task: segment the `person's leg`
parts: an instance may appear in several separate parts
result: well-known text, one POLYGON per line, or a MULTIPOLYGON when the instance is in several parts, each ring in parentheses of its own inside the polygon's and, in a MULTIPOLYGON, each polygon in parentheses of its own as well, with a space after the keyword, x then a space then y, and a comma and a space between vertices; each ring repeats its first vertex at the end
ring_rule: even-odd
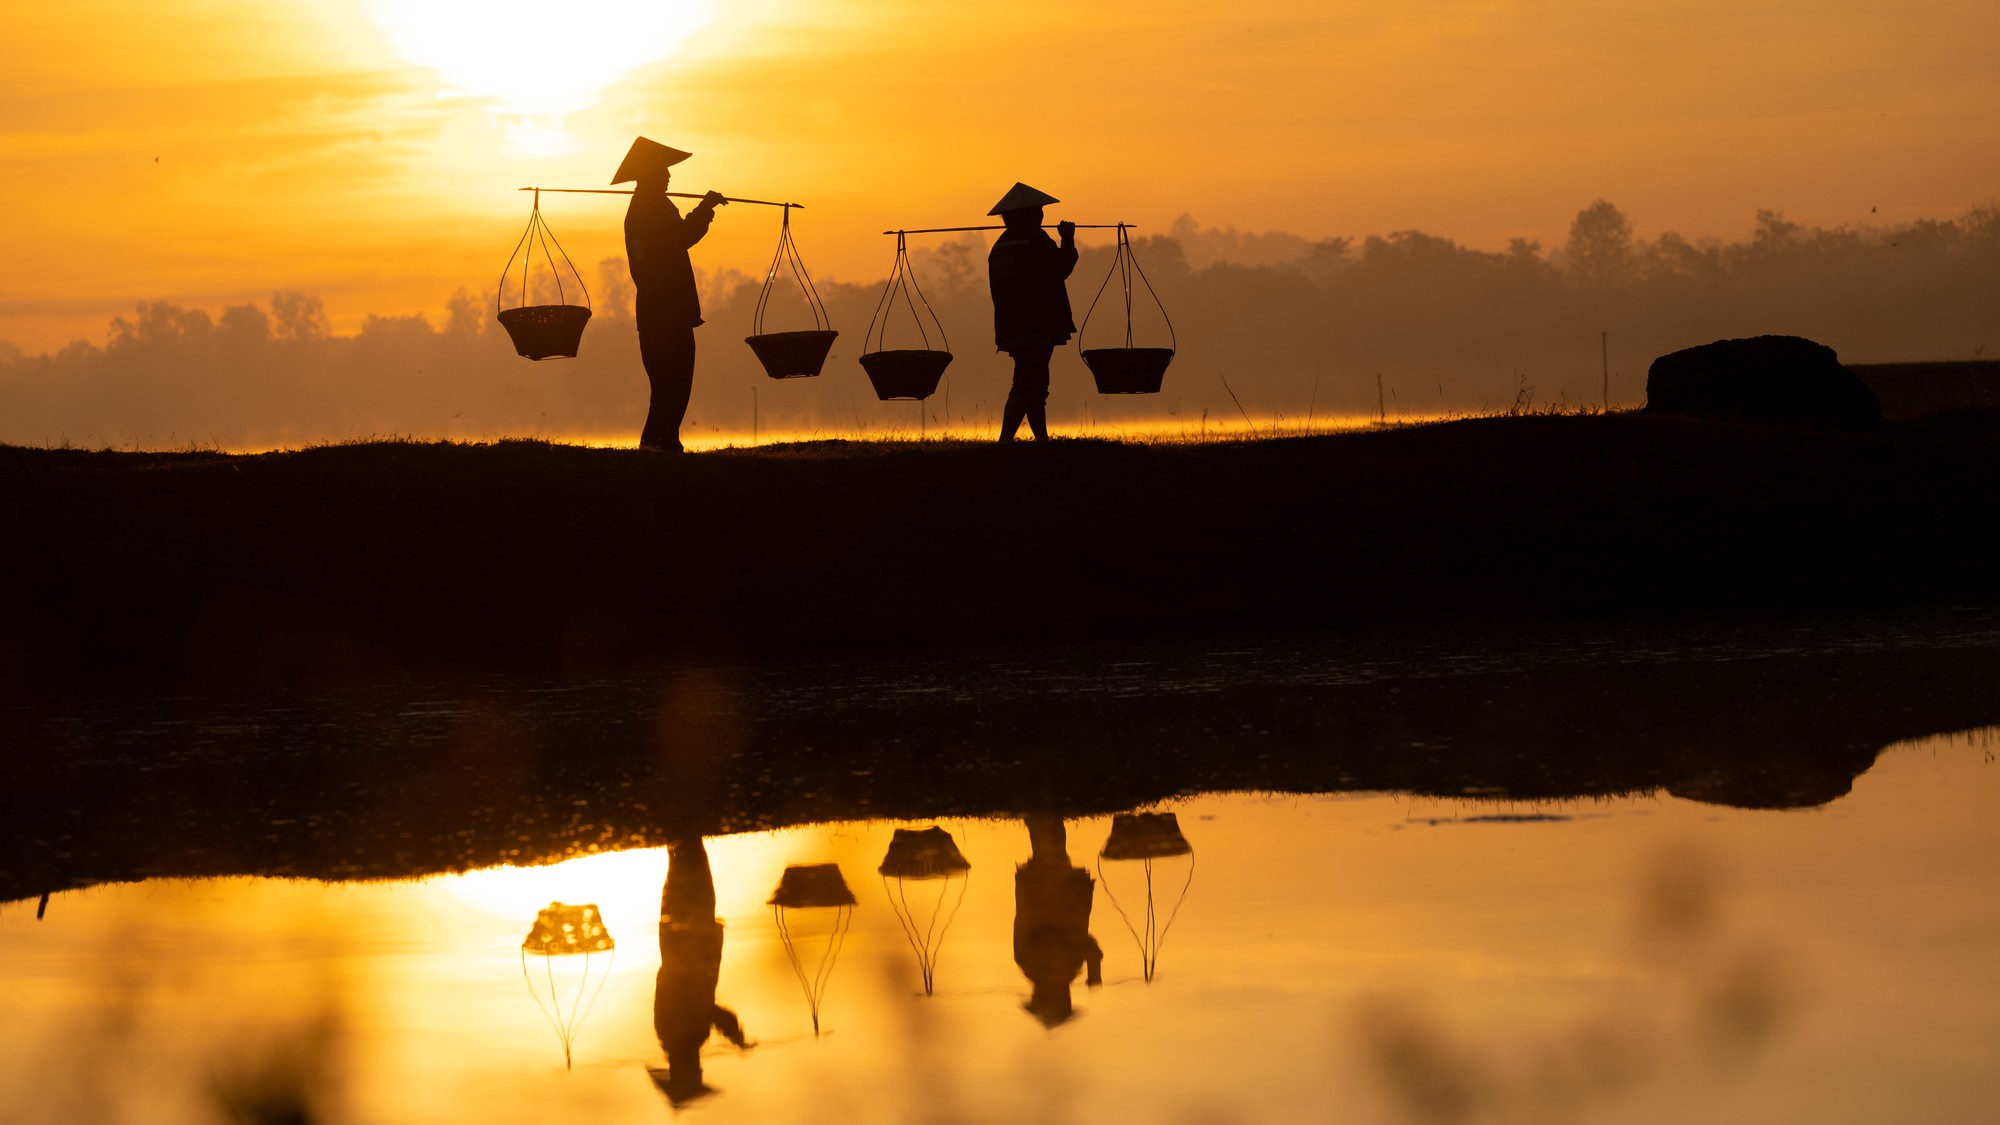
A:
POLYGON ((1003 412, 1001 441, 1012 441, 1021 421, 1025 418, 1039 441, 1047 438, 1045 403, 1049 392, 1049 366, 1053 351, 1052 347, 1018 349, 1009 353, 1014 362, 1013 380, 1003 412))
POLYGON ((706 925, 715 918, 716 900, 712 871, 703 840, 699 836, 684 840, 669 840, 668 845, 669 869, 663 892, 661 916, 686 924, 706 925))
POLYGON ((1026 406, 1021 400, 1010 393, 1003 406, 1001 426, 999 442, 1012 442, 1025 415, 1026 406))
POLYGON ((692 327, 642 327, 639 334, 642 360, 651 386, 649 410, 640 439, 642 448, 678 451, 682 448, 678 432, 690 399, 695 359, 695 345, 692 327))
POLYGON ((1054 347, 1042 347, 1026 353, 1030 365, 1025 372, 1017 363, 1016 385, 1026 405, 1026 419, 1037 440, 1048 440, 1046 405, 1050 388, 1050 363, 1054 347))

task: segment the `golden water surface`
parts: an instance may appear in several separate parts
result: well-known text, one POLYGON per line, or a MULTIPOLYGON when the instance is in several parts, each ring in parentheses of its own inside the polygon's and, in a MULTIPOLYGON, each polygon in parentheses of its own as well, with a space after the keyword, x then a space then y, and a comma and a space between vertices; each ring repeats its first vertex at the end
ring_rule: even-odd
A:
POLYGON ((1663 796, 1529 804, 1394 796, 1205 795, 1168 806, 1191 852, 1144 861, 1103 858, 1111 818, 1070 820, 1056 846, 1050 821, 942 821, 971 867, 963 876, 898 882, 879 873, 897 823, 840 823, 705 841, 723 936, 712 1001, 740 1021, 747 1048, 710 1035, 694 1074, 682 1058, 675 1106, 655 1021, 667 852, 654 849, 410 881, 332 884, 250 877, 101 886, 0 908, 0 1116, 11 1121, 206 1122, 301 1103, 319 1120, 368 1122, 743 1121, 1105 1122, 1476 1121, 1700 1122, 1985 1121, 2000 1097, 2000 776, 1991 729, 1892 746, 1845 797, 1811 811, 1748 811, 1663 796), (597 906, 614 949, 547 957, 521 950, 538 912, 554 901, 597 906), (852 909, 766 905, 787 865, 834 863, 857 900, 852 909), (1088 933, 1054 938, 1037 870, 1089 888, 1088 933), (1102 951, 1101 984, 1087 983, 1090 940, 1102 951), (918 948, 931 951, 935 990, 925 995, 918 948), (1152 934, 1155 974, 1148 980, 1141 934, 1152 934))

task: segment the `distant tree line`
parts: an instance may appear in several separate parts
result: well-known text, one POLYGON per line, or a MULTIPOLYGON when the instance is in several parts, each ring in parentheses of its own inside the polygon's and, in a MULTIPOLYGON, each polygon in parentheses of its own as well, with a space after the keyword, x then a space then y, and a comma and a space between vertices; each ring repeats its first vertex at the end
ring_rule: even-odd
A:
MULTIPOLYGON (((1098 397, 1073 349, 1058 356, 1053 420, 1073 427, 1160 418, 1194 430, 1204 412, 1216 423, 1386 411, 1393 417, 1553 404, 1596 406, 1601 394, 1600 334, 1608 334, 1613 405, 1637 405, 1649 360, 1667 351, 1719 338, 1770 333, 1805 335, 1835 347, 1848 362, 1980 358, 2000 330, 2000 208, 1984 205, 1953 220, 1811 229, 1762 210, 1747 241, 1690 240, 1672 232, 1642 241, 1618 208, 1600 199, 1579 212, 1560 248, 1519 240, 1494 253, 1418 231, 1309 241, 1290 234, 1204 229, 1185 217, 1167 233, 1133 239, 1139 266, 1169 317, 1180 350, 1161 396, 1098 397)), ((0 441, 31 444, 259 446, 373 436, 633 438, 645 411, 646 387, 631 326, 632 291, 622 259, 605 259, 593 280, 595 315, 578 359, 532 363, 515 357, 488 294, 456 293, 441 318, 372 315, 353 336, 330 333, 320 300, 291 291, 215 313, 155 301, 111 322, 105 340, 32 357, 0 344, 0 441)), ((716 432, 815 432, 829 436, 989 424, 1007 387, 1007 359, 993 354, 982 239, 972 234, 914 250, 915 276, 957 357, 938 396, 923 404, 877 402, 856 360, 882 296, 882 282, 817 284, 840 338, 821 378, 772 382, 745 346, 762 283, 734 270, 705 275, 700 364, 689 429, 716 432)), ((1071 297, 1091 347, 1119 345, 1125 337, 1124 295, 1111 270, 1110 240, 1087 231, 1071 297)), ((793 281, 783 274, 769 301, 768 332, 812 326, 793 281)), ((1164 345, 1169 326, 1135 278, 1133 342, 1164 345)), ((923 336, 901 305, 879 329, 890 347, 918 347, 923 336)))

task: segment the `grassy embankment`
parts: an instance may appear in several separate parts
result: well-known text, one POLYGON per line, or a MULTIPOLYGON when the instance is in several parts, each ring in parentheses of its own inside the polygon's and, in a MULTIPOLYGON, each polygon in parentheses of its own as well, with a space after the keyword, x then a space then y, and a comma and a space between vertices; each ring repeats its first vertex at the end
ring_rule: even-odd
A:
POLYGON ((1476 419, 1367 433, 1236 443, 1145 445, 1063 440, 1049 447, 833 442, 678 456, 542 444, 365 443, 256 455, 0 448, 0 516, 12 532, 0 578, 0 680, 15 688, 138 680, 195 687, 347 681, 403 667, 606 669, 661 655, 737 657, 1353 624, 1465 615, 1499 618, 1994 599, 2000 579, 1987 548, 2000 529, 2000 449, 1988 417, 1954 431, 1909 424, 1867 436, 1763 429, 1633 414, 1476 419))

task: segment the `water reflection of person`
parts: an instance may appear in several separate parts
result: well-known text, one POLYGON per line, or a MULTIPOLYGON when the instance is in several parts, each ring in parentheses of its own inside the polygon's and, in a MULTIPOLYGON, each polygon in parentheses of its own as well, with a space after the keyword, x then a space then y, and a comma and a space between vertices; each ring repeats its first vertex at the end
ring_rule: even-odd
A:
POLYGON ((669 869, 663 892, 659 930, 661 961, 654 1000, 654 1027, 669 1066, 647 1068, 659 1088, 676 1107, 715 1092, 703 1082, 700 1052, 713 1029, 741 1049, 749 1045, 736 1013, 715 1003, 724 934, 723 922, 715 916, 716 898, 711 870, 703 841, 697 836, 668 844, 669 869))
POLYGON ((1093 987, 1101 983, 1102 950, 1088 929, 1095 883, 1087 871, 1070 863, 1066 848, 1066 831, 1061 818, 1053 816, 1024 817, 1031 842, 1031 859, 1017 867, 1014 954, 1017 964, 1032 983, 1032 995, 1024 1007, 1047 1027, 1054 1028, 1074 1016, 1070 987, 1080 969, 1086 969, 1086 984, 1093 987))

